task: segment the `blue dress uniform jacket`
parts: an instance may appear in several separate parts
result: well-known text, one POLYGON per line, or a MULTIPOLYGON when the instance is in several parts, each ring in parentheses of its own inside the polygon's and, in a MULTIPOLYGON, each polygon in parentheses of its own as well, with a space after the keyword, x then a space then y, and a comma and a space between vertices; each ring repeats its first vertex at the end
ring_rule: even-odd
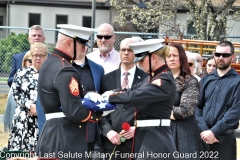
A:
MULTIPOLYGON (((136 120, 165 119, 170 119, 170 115, 173 108, 174 100, 175 100, 176 88, 173 76, 166 72, 168 69, 167 65, 163 65, 158 70, 154 71, 154 75, 152 78, 146 77, 143 82, 136 85, 131 88, 124 93, 120 94, 113 95, 109 97, 109 103, 115 103, 130 104, 135 107, 137 111, 136 116, 136 120)), ((137 128, 134 141, 135 142, 134 147, 135 159, 145 159, 149 160, 154 159, 167 159, 171 160, 174 159, 173 154, 176 149, 174 141, 170 130, 170 126, 157 126, 153 127, 145 127, 137 128), (162 156, 165 153, 166 157, 162 156), (153 156, 157 154, 157 157, 153 156)))
POLYGON ((198 122, 198 125, 201 131, 210 130, 214 133, 216 137, 223 133, 225 131, 229 129, 234 129, 238 128, 239 121, 240 115, 240 77, 238 73, 234 69, 230 69, 224 76, 220 77, 219 76, 216 70, 210 74, 204 77, 200 82, 200 100, 198 106, 195 111, 196 113, 196 118, 198 122))
MULTIPOLYGON (((103 74, 104 76, 104 71, 103 67, 90 60, 88 60, 88 62, 90 67, 94 82, 95 90, 98 92, 100 92, 100 85, 103 74)), ((46 120, 45 115, 41 106, 41 104, 39 100, 39 98, 37 98, 36 104, 37 108, 38 118, 38 123, 39 131, 40 133, 46 120)))
POLYGON ((98 113, 90 111, 83 106, 81 102, 79 87, 80 86, 78 73, 75 69, 70 63, 71 59, 69 56, 59 50, 54 49, 53 53, 47 59, 42 66, 40 71, 38 83, 38 93, 43 109, 46 114, 59 112, 63 112, 66 117, 58 118, 54 118, 47 120, 40 136, 36 150, 37 155, 40 157, 57 157, 61 159, 88 159, 85 156, 85 151, 87 151, 87 136, 86 131, 87 121, 93 120, 94 121, 99 119, 98 113))

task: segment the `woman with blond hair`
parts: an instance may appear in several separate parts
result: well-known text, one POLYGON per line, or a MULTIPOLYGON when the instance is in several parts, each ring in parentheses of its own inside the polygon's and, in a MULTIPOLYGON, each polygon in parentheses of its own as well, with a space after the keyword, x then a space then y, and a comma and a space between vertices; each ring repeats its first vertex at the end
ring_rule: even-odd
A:
MULTIPOLYGON (((8 94, 6 108, 3 119, 4 127, 4 131, 6 132, 10 131, 12 124, 13 117, 16 105, 17 105, 16 102, 13 97, 12 92, 12 87, 11 87, 8 94)), ((22 62, 22 68, 28 67, 32 65, 32 61, 30 51, 28 51, 25 55, 22 62)))
POLYGON ((15 110, 12 126, 8 143, 8 149, 11 150, 30 151, 34 151, 37 141, 38 137, 37 114, 36 109, 37 87, 37 83, 38 79, 39 71, 43 63, 47 57, 47 46, 39 42, 35 42, 35 43, 31 45, 30 51, 32 62, 32 66, 24 68, 18 70, 14 78, 12 85, 14 98, 17 103, 15 110))
POLYGON ((22 64, 22 68, 28 67, 32 65, 32 58, 30 50, 25 54, 25 56, 23 58, 22 64))

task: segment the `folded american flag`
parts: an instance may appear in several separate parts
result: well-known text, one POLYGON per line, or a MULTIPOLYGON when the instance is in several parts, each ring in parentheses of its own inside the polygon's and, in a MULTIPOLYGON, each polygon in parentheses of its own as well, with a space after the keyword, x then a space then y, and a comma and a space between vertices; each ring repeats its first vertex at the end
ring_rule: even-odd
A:
POLYGON ((82 98, 84 99, 80 99, 82 100, 82 104, 87 108, 90 110, 97 111, 106 111, 113 110, 117 107, 116 106, 115 104, 108 103, 108 101, 104 100, 100 102, 96 101, 98 102, 94 102, 91 100, 86 98, 82 98))

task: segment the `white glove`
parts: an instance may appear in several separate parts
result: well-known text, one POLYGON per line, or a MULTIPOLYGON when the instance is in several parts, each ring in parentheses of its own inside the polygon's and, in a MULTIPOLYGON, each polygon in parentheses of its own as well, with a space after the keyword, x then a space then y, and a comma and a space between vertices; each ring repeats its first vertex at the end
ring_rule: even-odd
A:
POLYGON ((103 112, 102 116, 106 116, 110 113, 114 111, 116 109, 112 109, 114 110, 104 111, 103 112))
POLYGON ((104 100, 102 96, 99 94, 95 92, 89 92, 83 97, 89 99, 94 102, 96 103, 97 102, 102 102, 104 100))
POLYGON ((107 91, 102 94, 103 99, 107 101, 108 101, 110 95, 114 93, 111 89, 110 91, 107 91))

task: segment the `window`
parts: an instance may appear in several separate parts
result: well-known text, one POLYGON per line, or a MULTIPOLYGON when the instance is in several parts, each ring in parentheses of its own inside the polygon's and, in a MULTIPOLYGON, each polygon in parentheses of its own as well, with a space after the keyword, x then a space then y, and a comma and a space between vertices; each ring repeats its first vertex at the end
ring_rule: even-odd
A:
POLYGON ((191 24, 188 24, 187 30, 187 34, 196 34, 195 26, 194 28, 193 26, 193 22, 189 23, 191 24))
POLYGON ((68 24, 68 16, 66 15, 56 15, 56 25, 59 24, 68 24))
POLYGON ((41 16, 40 14, 31 14, 30 12, 29 17, 29 27, 33 26, 34 25, 42 25, 40 24, 41 16))
MULTIPOLYGON (((3 26, 3 16, 0 16, 0 26, 3 26)), ((1 29, 0 27, 0 31, 3 31, 2 27, 1 29)))
MULTIPOLYGON (((68 16, 66 15, 56 15, 56 27, 57 25, 58 24, 68 24, 68 16)), ((55 35, 55 42, 57 42, 57 38, 58 32, 56 32, 55 35)))
POLYGON ((0 16, 0 26, 3 26, 3 16, 0 16))
POLYGON ((88 16, 83 16, 82 20, 83 20, 82 24, 84 28, 85 27, 91 28, 91 23, 92 17, 88 16))

